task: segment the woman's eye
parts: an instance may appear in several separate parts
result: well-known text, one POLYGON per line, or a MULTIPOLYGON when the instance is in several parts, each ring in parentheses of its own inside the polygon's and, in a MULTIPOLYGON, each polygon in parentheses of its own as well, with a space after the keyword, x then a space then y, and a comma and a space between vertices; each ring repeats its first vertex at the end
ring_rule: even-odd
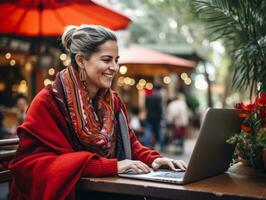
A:
POLYGON ((107 59, 109 60, 104 59, 106 60, 102 60, 103 62, 107 63, 111 60, 107 59))

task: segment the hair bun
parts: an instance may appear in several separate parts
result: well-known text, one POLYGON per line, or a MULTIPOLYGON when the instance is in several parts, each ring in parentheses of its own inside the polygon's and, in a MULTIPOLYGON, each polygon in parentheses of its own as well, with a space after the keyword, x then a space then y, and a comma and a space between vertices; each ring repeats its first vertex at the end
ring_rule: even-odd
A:
POLYGON ((78 27, 73 25, 70 25, 66 27, 64 32, 61 38, 63 46, 64 46, 65 50, 69 52, 70 50, 70 46, 72 42, 72 36, 75 31, 78 27))

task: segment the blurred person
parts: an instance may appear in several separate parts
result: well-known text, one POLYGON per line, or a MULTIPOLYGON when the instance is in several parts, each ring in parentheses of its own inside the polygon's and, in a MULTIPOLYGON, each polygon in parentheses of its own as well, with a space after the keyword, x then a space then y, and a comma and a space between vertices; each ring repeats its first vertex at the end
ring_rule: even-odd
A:
POLYGON ((22 94, 19 94, 16 99, 17 116, 17 126, 21 125, 23 122, 25 118, 27 109, 28 107, 28 100, 26 96, 22 94))
POLYGON ((145 104, 146 112, 146 118, 144 132, 144 141, 143 141, 145 146, 151 147, 155 146, 153 145, 158 142, 160 146, 160 151, 164 151, 164 136, 162 132, 161 126, 163 111, 163 100, 162 95, 160 91, 161 90, 161 86, 159 85, 155 85, 152 94, 146 96, 145 104))
POLYGON ((166 115, 168 123, 172 125, 173 131, 173 144, 176 145, 176 151, 179 153, 183 153, 184 147, 184 139, 187 134, 187 130, 189 123, 189 110, 185 101, 185 97, 182 93, 178 93, 174 99, 174 100, 169 103, 167 107, 167 115, 166 115))
MULTIPOLYGON (((35 97, 30 106, 23 124, 17 130, 20 140, 16 156, 9 165, 14 179, 11 188, 10 199, 75 199, 75 185, 81 176, 96 177, 111 176, 131 170, 140 173, 149 173, 152 167, 155 170, 163 166, 176 170, 177 168, 186 169, 183 161, 170 159, 162 156, 157 152, 141 145, 134 133, 127 124, 124 124, 128 133, 121 132, 119 128, 119 121, 115 116, 122 113, 127 117, 127 109, 116 92, 111 89, 112 81, 119 68, 118 63, 118 52, 117 39, 112 31, 101 26, 91 25, 82 25, 80 26, 68 26, 62 36, 63 45, 70 55, 71 63, 67 68, 58 73, 53 84, 47 86, 35 97), (123 148, 123 141, 120 134, 128 134, 128 141, 130 145, 123 148), (126 152, 124 148, 130 148, 132 160, 126 159, 126 152)), ((94 199, 94 195, 88 197, 94 199)))
MULTIPOLYGON (((28 106, 28 101, 27 97, 23 94, 17 94, 16 98, 15 99, 15 111, 14 116, 11 115, 6 117, 10 117, 11 121, 11 126, 7 128, 7 131, 4 138, 7 139, 17 138, 18 137, 17 132, 17 127, 22 124, 26 116, 26 114, 28 106)), ((16 149, 18 147, 14 145, 13 145, 8 148, 12 149, 16 149)))
POLYGON ((142 138, 141 137, 143 134, 143 128, 141 120, 139 114, 140 112, 138 107, 136 106, 132 106, 130 114, 131 112, 129 123, 131 128, 134 132, 138 138, 142 138))

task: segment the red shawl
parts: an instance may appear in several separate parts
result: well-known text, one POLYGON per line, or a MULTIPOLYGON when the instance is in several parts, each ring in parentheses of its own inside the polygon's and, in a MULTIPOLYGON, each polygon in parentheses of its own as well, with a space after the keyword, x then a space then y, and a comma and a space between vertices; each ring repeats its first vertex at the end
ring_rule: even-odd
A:
MULTIPOLYGON (((15 199, 20 200, 24 199, 31 200, 53 199, 57 200, 64 199, 75 199, 75 185, 81 176, 88 176, 92 177, 109 176, 117 174, 117 159, 108 159, 91 152, 85 151, 75 151, 70 138, 65 133, 67 129, 67 124, 52 95, 51 86, 42 90, 35 98, 31 104, 24 122, 17 131, 20 138, 20 142, 16 157, 10 162, 9 169, 11 170, 14 180, 11 187, 10 199, 15 199)), ((153 160, 161 155, 156 152, 148 149, 140 144, 133 132, 129 128, 130 132, 130 138, 133 158, 144 162, 150 166, 153 160)), ((126 109, 116 94, 115 94, 115 112, 121 107, 126 114, 126 109)))
POLYGON ((61 71, 58 75, 52 87, 55 96, 58 97, 58 101, 65 102, 62 106, 67 107, 68 113, 65 117, 67 121, 71 121, 70 126, 73 127, 75 134, 79 141, 87 151, 91 151, 96 152, 100 155, 110 158, 114 157, 116 154, 115 150, 116 148, 115 120, 113 98, 114 100, 113 94, 110 88, 106 89, 100 89, 98 90, 93 106, 92 98, 90 98, 86 88, 88 84, 80 82, 78 73, 71 65, 69 67, 61 71))

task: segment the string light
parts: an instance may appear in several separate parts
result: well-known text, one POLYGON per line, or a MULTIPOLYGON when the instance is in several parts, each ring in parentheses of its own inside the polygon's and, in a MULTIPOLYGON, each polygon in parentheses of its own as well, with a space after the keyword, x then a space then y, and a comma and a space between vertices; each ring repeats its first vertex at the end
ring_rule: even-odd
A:
POLYGON ((125 66, 121 66, 119 70, 120 74, 124 74, 123 75, 127 73, 127 67, 125 66))
POLYGON ((70 60, 68 59, 67 59, 63 61, 63 65, 66 66, 68 66, 70 64, 70 60))
POLYGON ((124 82, 124 77, 122 76, 118 78, 118 83, 122 85, 124 82))
POLYGON ((151 90, 153 89, 153 84, 149 82, 146 84, 146 89, 151 90))
POLYGON ((13 58, 10 62, 11 67, 12 66, 15 66, 16 64, 16 62, 13 58))
POLYGON ((138 90, 142 90, 143 89, 143 85, 142 87, 139 83, 136 85, 136 87, 138 90))
POLYGON ((186 78, 184 81, 184 82, 186 85, 190 85, 192 81, 190 78, 186 78))
POLYGON ((27 83, 26 80, 21 80, 19 85, 18 86, 17 91, 21 93, 26 93, 28 89, 27 83))
POLYGON ((139 80, 139 85, 142 87, 144 87, 146 83, 146 80, 142 79, 139 80))
POLYGON ((50 68, 48 71, 48 73, 51 77, 52 76, 55 74, 55 69, 54 68, 50 68))
POLYGON ((183 72, 182 74, 181 72, 181 79, 184 80, 187 78, 188 78, 188 77, 187 73, 183 72))
POLYGON ((44 82, 44 86, 46 86, 52 83, 50 79, 45 79, 44 82))
POLYGON ((166 76, 163 78, 163 82, 166 84, 170 84, 171 82, 171 78, 168 76, 166 76))
POLYGON ((67 59, 67 55, 64 53, 63 52, 60 56, 60 60, 62 60, 63 61, 67 59))
POLYGON ((11 52, 10 54, 9 52, 5 54, 5 58, 8 59, 12 58, 11 57, 11 52))
POLYGON ((131 78, 129 77, 127 77, 124 79, 124 83, 128 85, 130 84, 131 80, 131 78))
POLYGON ((135 81, 132 77, 129 84, 131 86, 135 85, 135 81))

